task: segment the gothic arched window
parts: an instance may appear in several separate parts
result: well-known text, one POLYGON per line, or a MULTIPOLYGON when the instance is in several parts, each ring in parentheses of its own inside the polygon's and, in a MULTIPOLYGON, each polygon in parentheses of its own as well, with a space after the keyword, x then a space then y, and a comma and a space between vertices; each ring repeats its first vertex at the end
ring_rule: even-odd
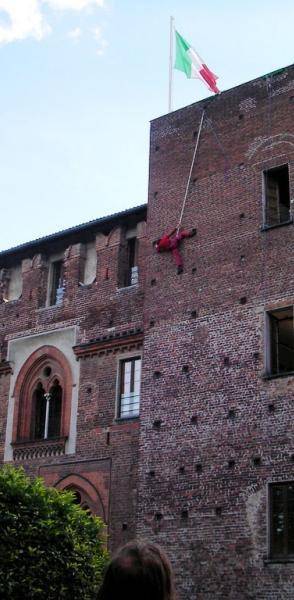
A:
MULTIPOLYGON (((83 472, 83 474, 75 472, 68 472, 66 476, 61 478, 59 481, 55 481, 54 486, 58 489, 71 491, 73 494, 73 501, 86 511, 87 511, 94 515, 100 516, 103 521, 107 523, 107 509, 104 504, 102 499, 106 491, 103 491, 103 483, 97 477, 97 466, 95 466, 95 471, 91 471, 83 472), (97 488, 97 483, 100 489, 97 488)), ((67 466, 63 465, 63 466, 60 472, 67 466)), ((74 467, 75 471, 78 467, 76 464, 74 467)), ((89 468, 90 462, 86 468, 89 468)), ((68 470, 70 467, 68 464, 68 470)))
POLYGON ((41 382, 39 382, 36 387, 33 393, 32 402, 32 409, 31 432, 31 439, 41 439, 44 437, 44 433, 46 417, 46 400, 45 391, 43 387, 41 382))
POLYGON ((90 498, 84 490, 80 489, 79 490, 73 487, 67 487, 69 488, 64 488, 70 490, 73 494, 73 499, 74 503, 78 505, 84 510, 92 514, 94 514, 94 508, 90 498))
POLYGON ((57 437, 60 435, 61 420, 62 402, 62 389, 60 385, 58 380, 56 379, 53 383, 52 387, 49 390, 49 404, 48 427, 48 438, 57 437))
POLYGON ((70 367, 64 355, 56 348, 52 346, 44 346, 31 355, 22 368, 18 377, 15 388, 15 403, 13 437, 13 442, 27 441, 50 440, 67 437, 69 433, 72 380, 70 367))

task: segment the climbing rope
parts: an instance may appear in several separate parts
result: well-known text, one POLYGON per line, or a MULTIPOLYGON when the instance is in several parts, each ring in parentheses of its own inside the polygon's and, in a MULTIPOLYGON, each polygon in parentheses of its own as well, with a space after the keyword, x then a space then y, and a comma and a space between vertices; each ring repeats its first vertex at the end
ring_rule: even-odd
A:
POLYGON ((200 136, 202 128, 205 113, 205 109, 203 109, 202 113, 199 127, 195 146, 192 160, 190 170, 186 187, 185 194, 183 202, 179 221, 176 232, 178 235, 180 229, 184 211, 188 193, 191 178, 194 165, 198 148, 199 144, 200 136))
POLYGON ((208 124, 226 164, 226 172, 228 171, 231 165, 231 160, 224 148, 224 147, 214 127, 212 119, 207 117, 205 113, 205 109, 203 109, 199 128, 197 137, 193 156, 190 170, 187 184, 183 203, 179 223, 177 229, 177 234, 180 228, 187 198, 190 182, 197 152, 198 150, 201 131, 203 123, 204 117, 205 116, 207 124, 208 124))
POLYGON ((212 119, 207 117, 207 114, 206 117, 206 121, 210 128, 221 153, 224 158, 226 165, 226 169, 228 170, 231 165, 231 160, 228 155, 224 148, 223 144, 221 142, 214 126, 213 123, 212 119))
MULTIPOLYGON (((192 173, 199 145, 199 143, 202 127, 205 114, 205 109, 203 109, 201 117, 200 124, 198 132, 193 156, 189 174, 187 183, 183 202, 179 221, 176 232, 178 235, 181 225, 183 216, 188 194, 192 173)), ((225 176, 231 165, 231 160, 224 148, 215 129, 211 118, 206 117, 206 121, 209 126, 217 144, 225 160, 226 165, 226 169, 225 176)), ((271 135, 272 117, 272 77, 273 73, 269 73, 265 78, 268 96, 268 129, 269 135, 271 135)))

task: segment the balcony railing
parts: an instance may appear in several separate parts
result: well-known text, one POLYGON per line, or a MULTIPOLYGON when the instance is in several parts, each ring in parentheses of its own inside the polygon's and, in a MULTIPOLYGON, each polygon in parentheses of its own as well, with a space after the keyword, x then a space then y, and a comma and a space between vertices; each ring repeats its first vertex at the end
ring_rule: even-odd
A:
POLYGON ((65 437, 61 438, 23 441, 12 442, 13 452, 13 457, 14 461, 21 461, 32 460, 40 458, 49 457, 56 457, 64 455, 65 451, 65 444, 67 439, 68 438, 65 437))

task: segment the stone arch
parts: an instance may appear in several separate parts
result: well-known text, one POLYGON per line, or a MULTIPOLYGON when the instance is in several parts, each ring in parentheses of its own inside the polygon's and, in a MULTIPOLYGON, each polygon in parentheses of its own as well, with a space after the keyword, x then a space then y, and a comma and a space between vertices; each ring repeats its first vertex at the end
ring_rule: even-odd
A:
POLYGON ((44 391, 48 392, 57 379, 62 388, 62 402, 60 422, 60 437, 66 437, 69 435, 71 404, 72 384, 72 375, 71 368, 65 356, 58 348, 48 345, 44 345, 32 353, 21 368, 16 381, 13 394, 14 398, 14 410, 13 425, 12 442, 31 439, 31 426, 33 414, 33 393, 38 383, 42 382, 44 391), (50 373, 47 377, 44 373, 46 368, 50 369, 50 373))
POLYGON ((78 491, 81 495, 83 500, 89 507, 92 513, 98 516, 106 523, 106 512, 99 492, 95 486, 88 479, 83 476, 78 474, 72 473, 60 479, 55 485, 56 489, 64 490, 68 489, 74 491, 78 491))

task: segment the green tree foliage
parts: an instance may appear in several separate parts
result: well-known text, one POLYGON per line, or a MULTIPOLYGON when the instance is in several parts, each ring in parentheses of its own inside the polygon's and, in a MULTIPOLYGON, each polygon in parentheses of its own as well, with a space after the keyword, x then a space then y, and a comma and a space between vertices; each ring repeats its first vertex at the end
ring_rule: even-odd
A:
POLYGON ((45 486, 41 478, 30 480, 22 469, 5 466, 0 471, 0 599, 5 600, 91 600, 95 598, 101 579, 101 575, 108 557, 104 548, 105 540, 104 525, 100 519, 92 516, 75 504, 71 492, 61 492, 45 486))

